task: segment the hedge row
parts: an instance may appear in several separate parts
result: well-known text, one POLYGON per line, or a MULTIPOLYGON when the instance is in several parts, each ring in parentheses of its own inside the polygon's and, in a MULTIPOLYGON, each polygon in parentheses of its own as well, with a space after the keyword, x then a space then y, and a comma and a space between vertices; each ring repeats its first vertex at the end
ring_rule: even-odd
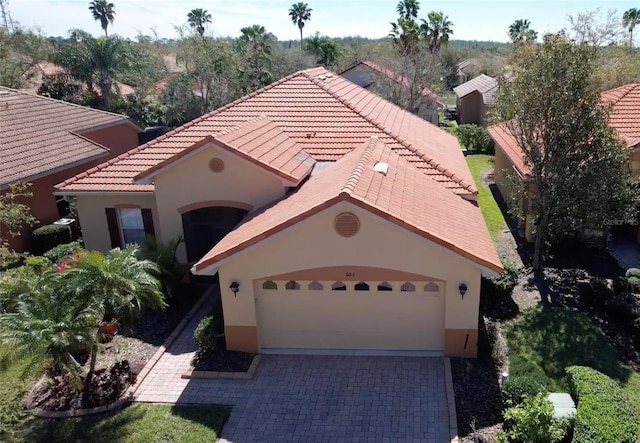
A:
POLYGON ((617 382, 605 375, 589 367, 577 366, 566 367, 571 393, 578 403, 574 434, 572 442, 579 443, 636 443, 640 435, 640 425, 638 421, 636 409, 628 400, 624 392, 617 382))
POLYGON ((48 225, 45 225, 34 230, 31 235, 31 253, 34 255, 41 255, 59 245, 72 242, 73 238, 73 234, 71 228, 67 225, 61 225, 52 224, 48 225))

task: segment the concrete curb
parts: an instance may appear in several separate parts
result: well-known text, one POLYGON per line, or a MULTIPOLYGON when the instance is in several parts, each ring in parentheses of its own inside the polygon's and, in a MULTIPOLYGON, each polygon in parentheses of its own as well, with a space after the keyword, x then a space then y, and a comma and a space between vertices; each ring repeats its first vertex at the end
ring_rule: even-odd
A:
POLYGON ((166 351, 178 337, 182 331, 193 317, 200 309, 205 302, 209 297, 211 292, 215 289, 215 286, 211 286, 202 296, 181 321, 177 326, 172 333, 158 349, 142 370, 140 372, 137 377, 136 383, 129 388, 126 394, 132 397, 132 401, 135 401, 135 393, 149 373, 157 363, 166 351))
POLYGON ((182 379, 223 379, 246 380, 252 379, 261 359, 261 355, 255 355, 249 368, 246 372, 226 372, 204 371, 196 371, 192 365, 189 370, 184 372, 181 376, 182 379))
POLYGON ((445 381, 445 385, 449 414, 450 443, 459 443, 456 406, 455 399, 450 358, 444 357, 445 381))

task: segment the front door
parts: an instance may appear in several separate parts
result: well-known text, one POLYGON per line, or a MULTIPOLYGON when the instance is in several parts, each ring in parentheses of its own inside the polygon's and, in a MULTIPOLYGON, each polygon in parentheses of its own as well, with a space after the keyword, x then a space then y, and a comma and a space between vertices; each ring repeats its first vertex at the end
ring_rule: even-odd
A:
POLYGON ((222 238, 236 227, 248 212, 247 210, 230 207, 208 207, 194 210, 183 214, 182 217, 184 237, 188 261, 192 263, 200 259, 219 242, 222 238))

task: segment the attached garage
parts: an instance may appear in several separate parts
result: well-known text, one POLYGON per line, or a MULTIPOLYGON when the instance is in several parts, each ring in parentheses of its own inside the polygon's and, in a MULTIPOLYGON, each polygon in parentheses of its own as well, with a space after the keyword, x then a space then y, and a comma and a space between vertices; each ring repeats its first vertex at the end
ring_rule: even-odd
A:
POLYGON ((381 350, 417 350, 444 351, 444 310, 443 283, 420 281, 409 282, 403 281, 267 281, 256 281, 256 311, 259 340, 262 348, 362 349, 381 350))

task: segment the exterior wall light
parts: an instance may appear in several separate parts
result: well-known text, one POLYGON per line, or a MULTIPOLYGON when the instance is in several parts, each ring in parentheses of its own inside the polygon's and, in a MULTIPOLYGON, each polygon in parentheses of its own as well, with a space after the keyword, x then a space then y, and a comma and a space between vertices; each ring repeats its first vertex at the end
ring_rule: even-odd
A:
POLYGON ((467 285, 465 283, 461 283, 458 288, 460 293, 462 297, 463 300, 465 295, 468 289, 467 285))
POLYGON ((233 281, 229 287, 233 293, 234 295, 234 297, 236 297, 239 290, 239 284, 237 281, 233 281))

